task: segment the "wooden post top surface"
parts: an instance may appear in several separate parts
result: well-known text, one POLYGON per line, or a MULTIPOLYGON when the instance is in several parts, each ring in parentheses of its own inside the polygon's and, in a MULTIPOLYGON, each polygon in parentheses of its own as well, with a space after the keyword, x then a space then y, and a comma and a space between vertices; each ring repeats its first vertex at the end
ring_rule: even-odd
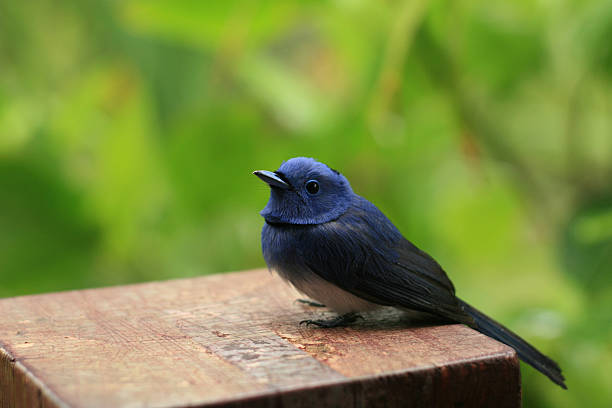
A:
POLYGON ((462 325, 436 325, 413 321, 400 312, 387 309, 364 315, 366 319, 346 328, 322 329, 297 324, 304 319, 331 316, 330 312, 295 302, 296 292, 264 269, 189 279, 0 299, 0 406, 88 407, 281 406, 479 406, 520 407, 520 376, 517 357, 512 349, 462 325))

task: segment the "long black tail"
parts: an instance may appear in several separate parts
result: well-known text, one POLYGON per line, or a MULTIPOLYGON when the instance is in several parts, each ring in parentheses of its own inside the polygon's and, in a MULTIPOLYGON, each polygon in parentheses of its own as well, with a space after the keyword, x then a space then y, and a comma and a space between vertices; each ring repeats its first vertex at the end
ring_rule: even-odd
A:
POLYGON ((460 300, 465 311, 473 318, 477 325, 473 328, 488 336, 493 338, 513 348, 517 353, 519 358, 539 371, 550 378, 554 382, 566 390, 565 379, 558 364, 554 361, 543 354, 519 336, 508 329, 501 324, 490 318, 468 304, 460 300))

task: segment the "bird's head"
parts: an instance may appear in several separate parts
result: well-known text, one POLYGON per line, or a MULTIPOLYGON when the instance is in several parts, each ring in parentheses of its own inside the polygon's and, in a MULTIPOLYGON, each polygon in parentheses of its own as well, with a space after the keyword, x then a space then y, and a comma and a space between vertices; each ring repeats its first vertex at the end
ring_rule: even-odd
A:
POLYGON ((297 157, 284 162, 276 172, 261 170, 252 173, 271 186, 271 196, 266 206, 260 213, 268 222, 275 223, 300 224, 318 224, 331 221, 342 215, 349 207, 353 192, 348 181, 343 175, 324 164, 311 158, 297 157))

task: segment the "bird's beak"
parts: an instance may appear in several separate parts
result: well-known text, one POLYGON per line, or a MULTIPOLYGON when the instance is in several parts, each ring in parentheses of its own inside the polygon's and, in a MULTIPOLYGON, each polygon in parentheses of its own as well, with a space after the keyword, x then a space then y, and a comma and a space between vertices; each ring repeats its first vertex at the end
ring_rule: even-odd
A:
POLYGON ((268 171, 264 170, 258 170, 253 172, 254 176, 255 175, 268 184, 272 186, 284 189, 289 189, 292 187, 288 183, 281 179, 278 175, 273 172, 268 171))

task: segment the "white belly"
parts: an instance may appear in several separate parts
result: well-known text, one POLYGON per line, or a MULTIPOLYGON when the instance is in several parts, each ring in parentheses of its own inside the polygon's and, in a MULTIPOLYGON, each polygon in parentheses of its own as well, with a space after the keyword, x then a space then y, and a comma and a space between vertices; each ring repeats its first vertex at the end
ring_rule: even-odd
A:
POLYGON ((310 298, 319 302, 338 313, 343 314, 351 312, 358 312, 372 310, 381 306, 358 297, 321 278, 317 275, 309 271, 297 273, 294 272, 275 270, 281 277, 291 283, 296 289, 310 298))

